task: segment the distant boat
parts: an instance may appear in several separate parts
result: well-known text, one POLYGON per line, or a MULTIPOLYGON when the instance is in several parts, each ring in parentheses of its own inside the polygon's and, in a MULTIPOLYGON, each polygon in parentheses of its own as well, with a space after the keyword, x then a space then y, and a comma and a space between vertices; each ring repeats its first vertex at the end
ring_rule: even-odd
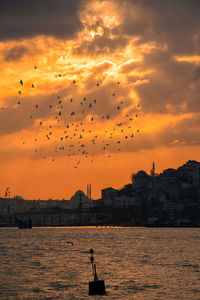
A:
POLYGON ((18 227, 20 229, 32 229, 32 220, 30 217, 28 220, 22 221, 24 220, 19 220, 18 227))

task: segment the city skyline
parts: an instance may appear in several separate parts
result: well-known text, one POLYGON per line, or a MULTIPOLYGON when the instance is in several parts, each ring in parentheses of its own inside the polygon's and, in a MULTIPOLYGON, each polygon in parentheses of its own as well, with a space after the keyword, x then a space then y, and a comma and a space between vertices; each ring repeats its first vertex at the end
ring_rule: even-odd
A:
MULTIPOLYGON (((199 168, 200 162, 191 159, 178 166, 177 168, 168 167, 158 172, 155 162, 152 162, 152 165, 150 169, 146 171, 142 169, 137 170, 136 172, 132 172, 129 177, 129 182, 124 182, 120 187, 116 187, 116 185, 111 185, 103 186, 98 192, 99 197, 94 197, 92 193, 93 187, 91 183, 87 183, 87 185, 82 188, 78 185, 77 189, 72 192, 69 197, 58 198, 54 198, 50 196, 49 198, 43 199, 41 197, 35 198, 29 199, 31 198, 25 198, 21 195, 17 194, 12 196, 10 187, 6 188, 3 195, 0 195, 0 199, 14 199, 33 200, 46 201, 51 200, 55 201, 66 200, 68 201, 73 199, 74 197, 79 199, 80 192, 82 196, 89 200, 97 200, 102 199, 102 191, 109 189, 116 191, 122 191, 131 185, 134 186, 134 178, 141 174, 148 178, 159 180, 161 175, 168 176, 173 176, 177 177, 177 173, 175 176, 174 172, 175 170, 175 174, 178 170, 182 170, 179 172, 184 172, 183 170, 185 167, 189 175, 190 171, 199 173, 199 168)), ((199 177, 195 179, 199 181, 199 177)), ((195 185, 198 185, 197 182, 195 185)))
POLYGON ((169 167, 176 168, 190 159, 199 161, 200 145, 200 100, 199 69, 200 58, 199 5, 198 1, 150 1, 122 0, 112 1, 60 1, 57 5, 52 1, 12 1, 0 4, 0 59, 1 63, 0 102, 0 192, 3 197, 6 187, 10 187, 11 195, 20 195, 26 199, 70 198, 77 189, 86 190, 87 184, 92 183, 92 198, 99 198, 101 189, 110 186, 120 188, 130 181, 131 174, 142 169, 149 174, 153 160, 158 173, 169 167))
POLYGON ((183 165, 178 167, 177 169, 169 168, 160 173, 155 173, 155 165, 153 162, 150 174, 142 170, 132 174, 131 183, 125 184, 123 188, 117 189, 110 186, 101 190, 101 197, 98 199, 91 198, 91 185, 87 184, 87 194, 79 189, 68 199, 36 199, 28 200, 18 196, 11 198, 9 189, 6 190, 6 198, 0 198, 0 211, 1 219, 0 226, 19 226, 20 229, 25 228, 32 228, 32 226, 78 226, 82 225, 89 226, 93 225, 136 226, 176 226, 199 227, 200 179, 200 162, 189 160, 183 165))

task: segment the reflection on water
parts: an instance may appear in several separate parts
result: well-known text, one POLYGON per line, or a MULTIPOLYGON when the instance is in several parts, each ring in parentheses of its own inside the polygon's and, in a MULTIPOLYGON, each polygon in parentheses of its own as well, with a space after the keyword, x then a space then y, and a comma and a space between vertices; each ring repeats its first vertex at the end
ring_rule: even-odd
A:
POLYGON ((166 228, 34 228, 30 230, 20 230, 16 228, 0 228, 0 299, 98 299, 127 299, 147 300, 158 299, 182 299, 195 300, 200 299, 200 229, 166 228), (97 265, 97 272, 99 279, 104 279, 108 296, 88 296, 88 283, 92 278, 89 248, 95 249, 95 261, 97 265), (73 245, 66 242, 73 241, 73 245))

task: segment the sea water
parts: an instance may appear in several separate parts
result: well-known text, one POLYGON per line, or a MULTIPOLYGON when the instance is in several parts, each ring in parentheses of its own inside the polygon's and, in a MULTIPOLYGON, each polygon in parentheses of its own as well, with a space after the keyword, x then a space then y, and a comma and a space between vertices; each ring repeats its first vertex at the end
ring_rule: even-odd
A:
POLYGON ((122 299, 153 300, 159 299, 196 300, 200 299, 200 228, 139 228, 101 227, 95 228, 66 227, 64 228, 35 228, 31 229, 5 228, 0 228, 0 299, 92 299, 114 299, 118 300, 122 299), (94 256, 97 267, 97 274, 99 279, 104 279, 107 292, 107 296, 88 296, 88 281, 93 281, 89 250, 94 248, 94 256))

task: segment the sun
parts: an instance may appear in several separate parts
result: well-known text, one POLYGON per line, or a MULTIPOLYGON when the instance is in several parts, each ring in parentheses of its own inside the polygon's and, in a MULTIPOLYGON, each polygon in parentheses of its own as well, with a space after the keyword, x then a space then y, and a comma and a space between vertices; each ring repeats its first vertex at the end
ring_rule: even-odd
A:
POLYGON ((95 35, 95 31, 93 30, 89 32, 91 33, 90 34, 93 39, 94 39, 95 35))
POLYGON ((91 30, 90 33, 91 36, 94 40, 95 36, 103 36, 104 35, 104 31, 102 27, 103 26, 98 26, 96 30, 91 30))

